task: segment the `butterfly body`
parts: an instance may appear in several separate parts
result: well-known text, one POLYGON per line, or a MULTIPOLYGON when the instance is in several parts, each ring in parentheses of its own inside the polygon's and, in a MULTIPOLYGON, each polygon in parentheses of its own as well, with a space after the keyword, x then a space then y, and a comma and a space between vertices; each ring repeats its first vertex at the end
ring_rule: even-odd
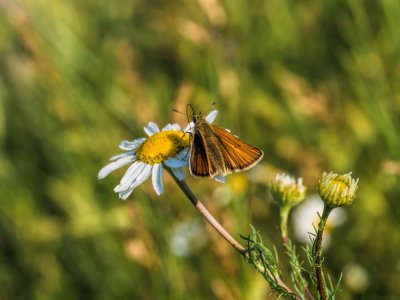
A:
POLYGON ((192 175, 202 177, 206 177, 225 176, 231 173, 237 172, 249 169, 259 162, 263 156, 263 151, 244 142, 228 131, 220 126, 208 123, 205 117, 201 113, 193 116, 194 128, 192 133, 190 151, 189 168, 192 175))

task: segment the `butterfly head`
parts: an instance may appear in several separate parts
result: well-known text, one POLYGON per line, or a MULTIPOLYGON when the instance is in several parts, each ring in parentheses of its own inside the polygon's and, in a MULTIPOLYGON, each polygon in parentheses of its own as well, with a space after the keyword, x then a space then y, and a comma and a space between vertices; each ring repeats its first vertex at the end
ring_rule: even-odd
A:
POLYGON ((192 105, 190 104, 188 104, 186 110, 186 114, 189 120, 193 121, 194 124, 196 124, 200 118, 201 119, 203 116, 202 112, 196 113, 192 105))
MULTIPOLYGON (((189 120, 191 120, 196 124, 201 120, 205 118, 205 114, 201 113, 203 112, 196 113, 192 105, 191 104, 187 104, 186 110, 186 114, 189 120)), ((207 110, 207 114, 215 104, 215 102, 213 102, 209 109, 207 110)))

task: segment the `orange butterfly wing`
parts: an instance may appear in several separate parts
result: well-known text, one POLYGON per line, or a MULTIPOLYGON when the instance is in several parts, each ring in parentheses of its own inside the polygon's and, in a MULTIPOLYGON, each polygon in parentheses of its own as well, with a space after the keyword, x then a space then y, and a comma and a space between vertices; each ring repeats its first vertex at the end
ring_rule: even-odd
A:
MULTIPOLYGON (((263 151, 260 149, 244 142, 220 126, 211 124, 213 130, 220 143, 220 149, 223 156, 226 162, 226 167, 229 172, 237 172, 248 169, 255 165, 262 159, 263 155, 263 151)), ((225 173, 220 175, 226 175, 225 173)))
POLYGON ((189 168, 191 174, 195 176, 206 177, 210 176, 209 165, 203 139, 200 134, 195 131, 193 134, 192 138, 190 151, 189 168))

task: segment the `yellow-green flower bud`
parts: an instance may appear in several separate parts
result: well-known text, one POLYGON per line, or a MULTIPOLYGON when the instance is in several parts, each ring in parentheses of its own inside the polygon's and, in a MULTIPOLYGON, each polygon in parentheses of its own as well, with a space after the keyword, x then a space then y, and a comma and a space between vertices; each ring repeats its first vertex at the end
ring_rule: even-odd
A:
POLYGON ((306 189, 302 182, 302 178, 298 178, 297 181, 292 177, 285 174, 281 173, 276 175, 274 180, 272 181, 271 188, 271 193, 274 199, 278 202, 281 207, 286 206, 292 207, 296 205, 302 201, 305 197, 306 189))
POLYGON ((331 207, 337 207, 352 204, 356 197, 356 193, 358 188, 358 179, 354 180, 351 176, 351 172, 347 174, 339 175, 331 172, 328 174, 324 173, 322 178, 319 183, 318 190, 320 196, 325 203, 331 207))

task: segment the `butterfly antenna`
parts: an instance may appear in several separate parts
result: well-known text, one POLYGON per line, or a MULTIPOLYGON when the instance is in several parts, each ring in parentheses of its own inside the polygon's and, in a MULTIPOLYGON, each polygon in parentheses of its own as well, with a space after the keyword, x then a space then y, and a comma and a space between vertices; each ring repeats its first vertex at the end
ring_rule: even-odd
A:
POLYGON ((186 114, 176 109, 172 109, 172 111, 180 114, 186 115, 186 114))
MULTIPOLYGON (((172 109, 172 111, 186 116, 187 118, 188 123, 190 123, 190 122, 188 114, 188 108, 186 108, 186 114, 176 109, 172 109)), ((181 138, 183 138, 185 134, 185 132, 183 132, 183 134, 181 138)), ((193 113, 194 113, 193 110, 192 106, 191 108, 193 113)))
POLYGON ((216 105, 216 104, 215 100, 210 106, 208 109, 205 114, 208 114, 212 108, 216 105))

